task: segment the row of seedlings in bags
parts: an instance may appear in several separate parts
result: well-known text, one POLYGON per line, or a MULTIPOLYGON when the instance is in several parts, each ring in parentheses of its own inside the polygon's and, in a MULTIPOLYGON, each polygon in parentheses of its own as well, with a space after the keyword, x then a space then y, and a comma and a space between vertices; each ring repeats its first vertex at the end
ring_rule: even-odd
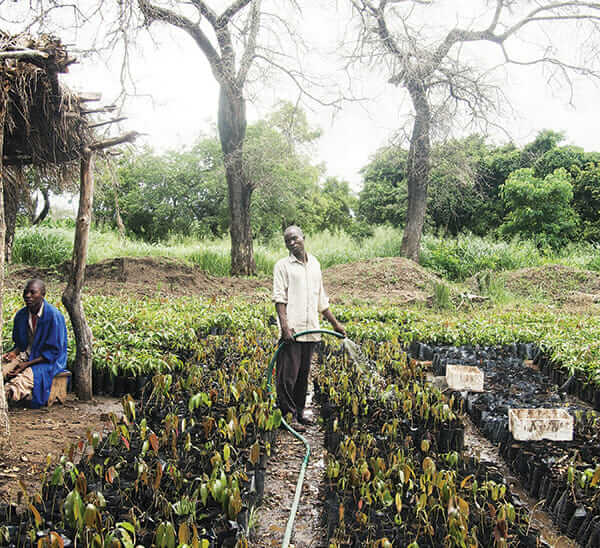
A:
POLYGON ((551 358, 549 354, 540 351, 535 355, 534 364, 557 385, 563 387, 565 391, 590 404, 596 411, 600 411, 600 370, 589 368, 582 368, 582 370, 574 370, 574 368, 566 368, 551 358))
POLYGON ((362 345, 368 361, 362 364, 351 363, 339 350, 324 349, 315 383, 315 397, 320 404, 325 424, 327 494, 326 513, 330 546, 368 547, 511 546, 541 546, 538 532, 529 527, 527 512, 517 498, 513 499, 501 473, 491 464, 479 462, 463 454, 464 428, 457 402, 425 382, 425 371, 413 360, 409 360, 399 345, 391 343, 367 343, 362 345))
POLYGON ((113 297, 93 296, 86 303, 86 311, 95 340, 93 359, 93 394, 121 397, 124 393, 139 398, 144 385, 154 374, 181 370, 187 362, 194 357, 206 338, 215 335, 219 336, 242 326, 266 333, 265 311, 261 308, 241 302, 222 303, 218 306, 200 299, 176 299, 148 298, 143 300, 143 306, 135 299, 117 300, 113 297))
POLYGON ((488 439, 499 446, 501 453, 512 470, 516 473, 531 496, 541 501, 561 531, 584 547, 595 548, 600 546, 600 416, 583 402, 567 395, 555 381, 564 381, 564 375, 559 379, 547 375, 548 370, 540 370, 540 353, 531 345, 513 344, 493 347, 466 346, 462 347, 435 346, 431 348, 433 355, 433 369, 436 374, 443 374, 447 364, 475 365, 484 371, 484 393, 462 393, 466 409, 475 424, 488 439), (516 441, 509 430, 508 410, 512 408, 550 408, 568 411, 573 417, 573 439, 569 441, 554 441, 545 439, 537 441, 516 441))
POLYGON ((83 456, 77 461, 77 449, 62 457, 59 464, 46 470, 41 492, 28 496, 26 506, 5 505, 0 508, 0 546, 67 546, 112 547, 155 546, 159 548, 181 546, 208 548, 248 546, 249 528, 264 487, 265 468, 281 415, 266 390, 264 372, 269 345, 246 334, 244 338, 228 336, 207 340, 195 364, 176 374, 157 374, 147 386, 137 404, 129 395, 123 398, 124 417, 120 422, 113 416, 113 429, 107 436, 90 432, 87 442, 78 444, 83 456))

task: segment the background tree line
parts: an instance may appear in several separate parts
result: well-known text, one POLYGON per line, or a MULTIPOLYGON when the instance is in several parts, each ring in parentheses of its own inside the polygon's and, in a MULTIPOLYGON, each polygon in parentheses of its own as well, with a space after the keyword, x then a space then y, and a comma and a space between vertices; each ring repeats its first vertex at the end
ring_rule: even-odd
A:
MULTIPOLYGON (((287 78, 294 87, 298 100, 307 98, 319 105, 340 107, 348 90, 353 98, 353 81, 367 77, 381 78, 398 90, 399 96, 409 101, 412 113, 406 118, 407 156, 405 164, 406 212, 400 254, 418 262, 423 229, 427 220, 428 194, 437 138, 454 134, 454 127, 475 127, 479 132, 502 123, 502 111, 508 98, 497 77, 524 67, 538 67, 542 72, 531 72, 532 79, 543 75, 548 85, 564 90, 572 101, 578 79, 600 80, 598 61, 600 3, 577 0, 562 2, 540 0, 535 3, 499 0, 474 3, 467 9, 457 3, 415 0, 351 0, 333 3, 335 11, 348 22, 333 55, 325 55, 338 75, 326 86, 327 77, 307 74, 304 62, 315 44, 296 29, 302 17, 302 2, 281 3, 258 0, 234 0, 230 2, 125 0, 115 3, 93 0, 72 11, 72 3, 61 0, 36 0, 29 3, 23 32, 43 32, 56 26, 55 16, 61 15, 61 28, 92 29, 91 35, 96 37, 86 49, 90 52, 122 51, 122 75, 130 74, 130 45, 137 43, 144 29, 175 28, 193 40, 182 47, 194 49, 199 54, 193 70, 209 68, 219 95, 216 119, 227 189, 232 276, 256 273, 252 237, 258 223, 252 221, 253 201, 261 181, 251 178, 245 102, 257 92, 256 84, 272 80, 275 73, 287 78), (573 42, 558 37, 570 36, 573 42)), ((523 172, 506 181, 502 196, 503 204, 524 205, 529 195, 538 199, 547 191, 534 172, 523 172)), ((542 238, 550 245, 559 245, 567 236, 592 228, 563 208, 565 214, 545 228, 549 236, 542 238)), ((525 224, 539 225, 551 212, 522 212, 503 222, 505 234, 520 232, 525 224)), ((555 186, 551 197, 571 201, 567 176, 561 173, 548 175, 555 186)), ((12 14, 0 17, 12 23, 16 19, 12 14)), ((286 217, 287 213, 278 210, 277 217, 286 217)))
MULTIPOLYGON (((94 210, 96 222, 118 227, 120 218, 127 233, 147 241, 156 242, 177 234, 211 238, 224 236, 231 229, 222 151, 217 137, 203 136, 188 150, 157 153, 149 148, 136 152, 131 150, 118 159, 115 168, 106 165, 100 170, 94 210)), ((284 103, 266 119, 248 126, 244 152, 247 159, 245 166, 248 177, 257 182, 251 207, 253 237, 267 240, 291 223, 301 224, 309 233, 328 229, 333 232, 340 230, 351 231, 357 199, 346 182, 333 177, 324 177, 325 167, 311 162, 312 146, 320 135, 320 131, 310 127, 304 114, 289 103, 284 103)))
MULTIPOLYGON (((473 135, 462 139, 455 139, 433 147, 425 229, 451 235, 469 231, 480 236, 492 234, 508 237, 516 235, 535 240, 539 247, 558 248, 569 241, 582 238, 594 242, 600 241, 600 152, 586 152, 580 147, 563 144, 564 134, 545 129, 530 143, 520 148, 511 143, 500 146, 488 145, 482 136, 473 135)), ((363 188, 359 194, 357 218, 371 225, 389 224, 393 226, 403 226, 406 218, 407 190, 406 165, 408 150, 391 146, 379 150, 362 170, 363 188)))
MULTIPOLYGON (((575 239, 600 242, 600 152, 586 152, 580 147, 564 144, 564 135, 545 129, 531 142, 520 148, 513 144, 490 145, 478 134, 433 146, 430 188, 425 226, 427 231, 454 236, 465 232, 511 238, 516 235, 535 241, 540 248, 549 247, 556 249, 575 239)), ((406 149, 394 145, 379 149, 362 171, 363 187, 356 195, 347 182, 324 176, 325 167, 311 162, 311 150, 321 133, 309 126, 303 113, 295 112, 292 105, 285 103, 267 118, 249 126, 246 150, 248 175, 259 182, 252 205, 252 235, 266 242, 290 223, 299 223, 309 232, 342 230, 358 238, 369 235, 375 225, 405 226, 407 209, 406 149), (288 123, 293 115, 296 123, 288 123)), ((95 210, 96 223, 117 227, 118 210, 127 234, 154 243, 177 234, 206 238, 221 237, 228 232, 230 222, 222 154, 217 137, 201 137, 189 150, 157 153, 148 148, 138 152, 130 151, 117 160, 116 169, 101 168, 95 210)))

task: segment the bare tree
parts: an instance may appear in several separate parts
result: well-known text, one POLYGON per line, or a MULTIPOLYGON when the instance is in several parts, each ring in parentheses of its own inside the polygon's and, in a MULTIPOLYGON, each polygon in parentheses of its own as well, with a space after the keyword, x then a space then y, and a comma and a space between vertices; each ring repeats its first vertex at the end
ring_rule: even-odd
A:
MULTIPOLYGON (((217 125, 224 158, 230 215, 231 255, 231 274, 236 275, 254 274, 256 269, 253 251, 250 208, 253 191, 262 181, 250 180, 245 162, 244 145, 246 133, 246 101, 253 96, 249 90, 254 82, 272 81, 275 72, 285 75, 297 89, 299 97, 305 97, 324 106, 339 105, 340 99, 330 77, 314 77, 302 65, 302 57, 308 48, 296 31, 294 17, 300 12, 299 3, 275 0, 264 1, 260 0, 129 0, 110 2, 96 0, 74 3, 69 0, 31 0, 27 23, 24 30, 38 32, 61 27, 67 30, 87 28, 94 37, 82 51, 108 56, 115 53, 121 56, 120 70, 122 89, 121 98, 137 93, 133 74, 133 45, 139 42, 140 27, 150 28, 155 23, 161 23, 184 32, 192 39, 209 66, 220 91, 217 116, 217 125)), ((0 13, 0 19, 11 19, 0 13)))
POLYGON ((197 22, 184 15, 185 9, 177 2, 170 8, 161 7, 147 0, 135 0, 144 16, 147 25, 160 21, 181 29, 191 36, 209 64, 220 89, 218 111, 218 124, 219 136, 223 152, 229 198, 231 247, 231 274, 236 275, 250 275, 256 272, 253 250, 250 217, 251 196, 254 189, 253 183, 246 176, 243 167, 243 145, 246 132, 246 105, 244 90, 250 68, 255 58, 257 38, 261 22, 260 0, 236 0, 219 13, 202 0, 195 0, 191 2, 197 11, 197 22), (234 45, 234 35, 237 31, 238 43, 242 44, 242 52, 238 62, 234 45), (204 29, 203 22, 207 23, 215 36, 212 40, 204 29), (246 16, 244 21, 237 21, 242 14, 246 16))
POLYGON ((132 143, 137 136, 137 132, 133 131, 122 135, 93 143, 81 151, 80 168, 80 184, 79 201, 71 266, 67 284, 62 296, 62 301, 70 317, 76 341, 76 357, 73 369, 78 397, 82 400, 92 400, 92 378, 93 336, 85 316, 81 296, 81 292, 84 284, 93 201, 94 189, 94 156, 96 152, 125 143, 132 143))
POLYGON ((539 0, 532 2, 513 0, 486 1, 485 15, 476 18, 476 6, 470 4, 468 14, 465 7, 452 9, 435 0, 348 0, 359 19, 359 33, 353 58, 370 61, 371 65, 384 66, 390 83, 408 91, 414 114, 407 165, 408 203, 407 220, 401 247, 402 254, 417 262, 425 216, 430 165, 432 131, 440 121, 450 121, 461 115, 467 115, 472 120, 492 120, 488 116, 502 98, 502 92, 491 79, 499 68, 514 65, 527 67, 542 66, 547 72, 548 79, 565 84, 572 93, 574 76, 598 78, 600 74, 593 65, 598 63, 597 51, 600 19, 600 3, 579 0, 569 1, 539 0), (553 40, 553 34, 569 30, 573 39, 579 36, 581 45, 586 44, 591 55, 585 59, 580 48, 578 58, 572 61, 567 50, 560 52, 559 39, 553 40), (488 44, 492 55, 499 53, 497 64, 487 67, 478 66, 466 45, 471 43, 488 44), (518 39, 526 37, 537 44, 537 48, 528 48, 526 53, 510 46, 518 39), (448 29, 446 22, 469 18, 475 21, 487 18, 486 23, 471 22, 464 27, 456 26, 448 29))

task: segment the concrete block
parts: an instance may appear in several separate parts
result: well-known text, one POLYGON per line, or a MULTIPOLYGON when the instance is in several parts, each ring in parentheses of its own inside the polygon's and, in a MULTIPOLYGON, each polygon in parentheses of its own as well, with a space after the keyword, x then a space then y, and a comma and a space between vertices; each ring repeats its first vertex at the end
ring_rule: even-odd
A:
POLYGON ((448 364, 446 367, 446 379, 449 389, 458 391, 483 392, 484 380, 484 373, 478 368, 473 366, 455 365, 448 364))
POLYGON ((518 441, 537 441, 543 439, 557 441, 571 441, 573 437, 574 418, 564 409, 552 409, 541 408, 537 409, 509 409, 508 413, 509 423, 509 430, 512 434, 514 439, 518 441))

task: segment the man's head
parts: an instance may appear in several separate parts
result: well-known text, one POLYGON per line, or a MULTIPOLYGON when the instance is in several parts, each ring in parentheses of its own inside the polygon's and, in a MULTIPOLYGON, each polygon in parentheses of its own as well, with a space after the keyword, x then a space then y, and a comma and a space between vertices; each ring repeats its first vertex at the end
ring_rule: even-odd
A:
POLYGON ((27 307, 33 312, 37 312, 39 310, 45 296, 46 290, 44 282, 39 279, 33 279, 28 281, 23 292, 23 298, 27 307))
POLYGON ((298 260, 304 262, 305 258, 304 239, 304 235, 301 229, 295 225, 290 225, 284 232, 284 239, 286 247, 298 260))

